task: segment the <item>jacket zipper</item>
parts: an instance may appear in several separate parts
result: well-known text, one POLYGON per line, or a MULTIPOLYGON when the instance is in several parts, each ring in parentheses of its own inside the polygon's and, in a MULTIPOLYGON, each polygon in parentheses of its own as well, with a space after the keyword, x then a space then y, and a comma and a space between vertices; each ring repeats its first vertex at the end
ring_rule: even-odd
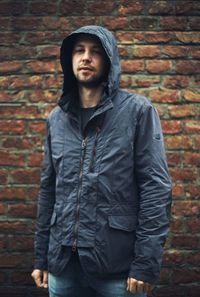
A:
POLYGON ((86 149, 87 141, 87 137, 85 137, 84 139, 83 137, 81 148, 81 155, 80 166, 79 177, 79 181, 77 195, 77 200, 76 215, 76 219, 74 229, 74 240, 72 246, 72 252, 76 252, 77 246, 78 229, 80 216, 80 205, 81 189, 82 185, 83 167, 84 161, 86 149))
POLYGON ((89 171, 92 172, 94 171, 94 167, 96 156, 96 150, 98 138, 98 136, 100 132, 100 128, 98 127, 96 127, 96 130, 94 142, 92 153, 92 156, 89 168, 89 171))

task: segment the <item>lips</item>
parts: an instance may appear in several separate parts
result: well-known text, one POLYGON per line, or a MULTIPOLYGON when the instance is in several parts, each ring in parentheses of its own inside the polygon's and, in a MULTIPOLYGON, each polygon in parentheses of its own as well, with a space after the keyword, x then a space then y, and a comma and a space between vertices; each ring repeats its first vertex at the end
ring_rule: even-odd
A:
POLYGON ((81 70, 84 71, 93 71, 93 69, 89 67, 79 67, 78 70, 81 71, 81 70))

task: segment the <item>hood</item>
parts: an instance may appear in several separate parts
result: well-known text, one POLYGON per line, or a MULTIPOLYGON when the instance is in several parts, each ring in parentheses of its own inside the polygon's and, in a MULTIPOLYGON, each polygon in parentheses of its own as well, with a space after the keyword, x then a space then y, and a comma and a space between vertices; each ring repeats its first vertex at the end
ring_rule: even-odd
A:
POLYGON ((74 41, 78 34, 88 34, 95 35, 100 41, 107 55, 110 62, 110 68, 108 76, 108 82, 107 86, 109 95, 115 92, 115 90, 119 88, 119 80, 121 71, 117 46, 116 40, 115 39, 111 32, 104 28, 99 26, 84 26, 73 32, 63 40, 61 48, 60 60, 64 76, 63 90, 63 94, 67 95, 75 88, 76 80, 73 74, 71 60, 74 41))

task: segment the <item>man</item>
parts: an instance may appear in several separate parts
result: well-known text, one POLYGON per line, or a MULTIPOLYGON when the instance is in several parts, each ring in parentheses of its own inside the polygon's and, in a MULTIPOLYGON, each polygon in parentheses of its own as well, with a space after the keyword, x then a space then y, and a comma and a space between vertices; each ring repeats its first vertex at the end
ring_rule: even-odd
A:
POLYGON ((87 26, 79 29, 64 39, 61 49, 61 60, 64 76, 63 94, 57 106, 50 114, 47 121, 47 132, 40 192, 39 196, 35 243, 35 268, 32 275, 38 287, 47 287, 47 277, 50 297, 87 297, 91 296, 106 297, 146 296, 158 277, 160 269, 164 243, 168 231, 171 184, 168 173, 161 129, 158 114, 150 102, 143 96, 128 93, 119 89, 120 68, 117 48, 115 39, 107 29, 96 26, 87 26))

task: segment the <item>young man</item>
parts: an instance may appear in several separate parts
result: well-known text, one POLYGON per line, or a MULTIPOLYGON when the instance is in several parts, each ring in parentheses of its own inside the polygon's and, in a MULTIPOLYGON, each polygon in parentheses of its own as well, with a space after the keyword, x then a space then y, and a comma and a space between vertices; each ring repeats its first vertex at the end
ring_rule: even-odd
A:
POLYGON ((50 297, 87 297, 91 296, 106 297, 146 296, 159 275, 164 243, 168 231, 171 185, 168 173, 161 129, 158 114, 150 102, 143 96, 128 93, 119 89, 120 68, 116 41, 110 32, 104 28, 95 26, 87 26, 79 29, 64 39, 61 49, 61 63, 64 74, 63 94, 57 106, 50 114, 47 121, 47 130, 44 160, 38 204, 38 208, 35 243, 35 268, 32 275, 38 287, 49 287, 50 297))

